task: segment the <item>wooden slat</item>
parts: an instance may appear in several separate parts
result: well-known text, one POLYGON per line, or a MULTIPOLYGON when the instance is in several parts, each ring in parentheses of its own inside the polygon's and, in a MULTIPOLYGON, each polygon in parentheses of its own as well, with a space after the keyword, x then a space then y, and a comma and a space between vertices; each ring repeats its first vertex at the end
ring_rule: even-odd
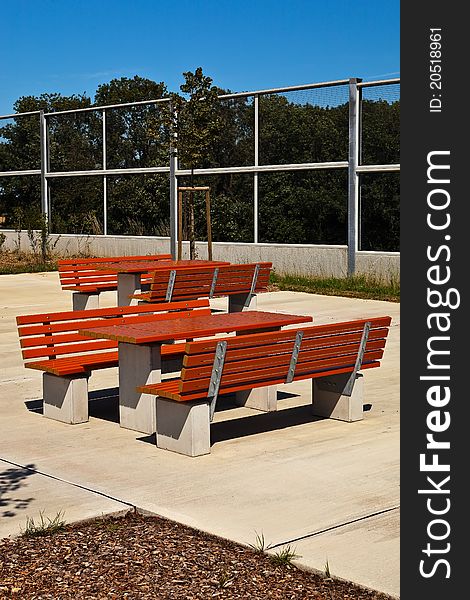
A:
MULTIPOLYGON (((201 289, 204 287, 210 288, 213 278, 213 273, 206 277, 200 277, 190 278, 192 277, 180 278, 177 273, 173 289, 175 290, 196 288, 201 289)), ((239 288, 243 291, 249 291, 251 287, 252 276, 244 278, 234 278, 226 277, 217 279, 215 291, 219 291, 222 289, 239 288)), ((158 292, 166 292, 168 281, 168 277, 161 282, 155 283, 155 279, 151 285, 151 290, 153 293, 158 292)), ((262 275, 257 278, 255 289, 259 289, 268 285, 269 281, 269 274, 262 275)))
MULTIPOLYGON (((267 262, 261 263, 223 265, 219 267, 215 289, 213 295, 217 296, 235 294, 250 291, 256 264, 260 266, 254 291, 260 291, 266 289, 269 283, 269 278, 273 263, 267 262)), ((173 290, 173 298, 187 298, 204 296, 210 292, 215 267, 195 269, 191 271, 187 269, 178 270, 173 290)), ((156 301, 165 297, 168 283, 168 273, 160 272, 155 272, 150 288, 150 293, 139 298, 149 301, 156 301)))
MULTIPOLYGON (((157 395, 177 401, 182 402, 200 399, 207 398, 207 391, 189 393, 183 396, 179 391, 175 392, 174 388, 165 382, 157 384, 150 384, 138 387, 138 391, 151 394, 157 395)), ((285 383, 285 377, 269 380, 269 383, 262 381, 246 383, 224 388, 221 394, 228 394, 240 391, 247 390, 268 385, 277 385, 285 383)), ((303 373, 295 375, 293 381, 298 381, 348 373, 353 372, 353 367, 336 368, 314 373, 303 373)), ((361 370, 363 370, 380 366, 380 362, 374 361, 362 365, 361 370)))
MULTIPOLYGON (((276 341, 275 334, 271 334, 274 341, 270 343, 266 341, 261 342, 255 345, 244 346, 240 348, 233 348, 230 343, 235 338, 230 338, 229 345, 225 358, 225 362, 229 362, 232 360, 239 360, 267 355, 267 346, 273 354, 292 353, 294 343, 296 335, 296 330, 292 330, 288 339, 284 337, 280 341, 276 341)), ((304 351, 308 349, 317 348, 334 347, 355 342, 360 342, 362 335, 362 331, 357 331, 352 333, 342 334, 331 336, 310 336, 307 332, 302 339, 301 350, 304 351)), ((191 367, 209 365, 213 365, 214 353, 213 349, 207 352, 185 355, 183 367, 191 367)), ((387 329, 383 328, 371 330, 369 334, 368 340, 384 340, 387 336, 387 329)))
POLYGON ((91 269, 90 266, 84 266, 86 265, 77 267, 72 270, 68 271, 59 271, 59 275, 61 280, 66 282, 69 280, 82 279, 86 280, 89 278, 97 277, 101 275, 103 281, 110 279, 117 280, 117 272, 114 270, 101 270, 91 269))
POLYGON ((115 262, 119 260, 133 261, 146 260, 171 260, 171 254, 159 254, 155 255, 146 255, 128 256, 106 257, 102 257, 65 259, 61 259, 57 262, 59 267, 71 265, 82 265, 98 263, 115 262))
MULTIPOLYGON (((112 257, 88 259, 71 259, 59 260, 58 265, 59 277, 63 290, 76 291, 90 293, 98 293, 101 291, 116 290, 118 283, 117 270, 111 266, 120 260, 125 260, 130 263, 137 264, 150 261, 154 263, 171 259, 171 255, 167 254, 160 255, 139 256, 119 257, 112 257), (105 268, 109 263, 110 269, 105 268)), ((152 278, 149 272, 141 276, 141 282, 150 283, 152 278)))
MULTIPOLYGON (((228 352, 225 356, 222 379, 229 374, 252 371, 266 368, 277 367, 281 370, 285 369, 286 374, 291 361, 292 351, 292 346, 289 352, 285 352, 280 354, 274 354, 270 346, 265 354, 257 357, 250 356, 242 360, 232 360, 228 352)), ((355 343, 338 346, 332 346, 320 348, 313 348, 307 349, 301 345, 296 368, 299 369, 303 363, 335 357, 340 361, 349 356, 354 363, 359 349, 359 342, 355 343)), ((188 381, 198 379, 210 379, 212 370, 212 365, 197 367, 183 368, 181 376, 184 381, 188 381)), ((385 347, 385 340, 381 339, 371 341, 366 347, 367 351, 380 350, 385 347)))
MULTIPOLYGON (((239 383, 244 383, 260 381, 267 381, 279 377, 279 367, 267 367, 251 371, 240 371, 234 374, 230 373, 228 375, 222 374, 220 386, 220 392, 225 387, 229 385, 235 385, 239 383)), ((329 358, 309 361, 301 364, 297 364, 296 370, 296 374, 319 371, 331 368, 339 368, 354 367, 356 355, 336 356, 329 358)), ((180 379, 180 391, 183 395, 188 392, 204 390, 208 391, 210 378, 185 381, 180 379)), ((382 359, 383 351, 365 351, 363 362, 382 359)), ((286 371, 284 378, 288 375, 286 371)))
POLYGON ((117 366, 118 362, 118 351, 110 353, 101 353, 98 358, 97 354, 85 356, 75 357, 75 360, 67 360, 60 358, 53 360, 38 361, 24 364, 28 368, 48 372, 59 376, 63 375, 84 374, 89 372, 95 370, 117 366))
POLYGON ((190 311, 182 311, 166 313, 146 314, 135 316, 127 316, 105 319, 93 319, 74 322, 58 323, 42 326, 29 326, 21 327, 20 335, 37 335, 47 333, 56 333, 69 331, 73 331, 79 329, 91 329, 106 326, 132 324, 178 319, 189 318, 193 318, 201 316, 207 316, 211 314, 209 308, 190 311))
POLYGON ((257 333, 232 337, 222 337, 215 339, 202 340, 194 342, 188 342, 185 349, 186 354, 191 355, 213 351, 216 347, 219 341, 228 341, 230 349, 249 347, 256 345, 269 344, 275 340, 279 342, 291 340, 295 339, 296 331, 300 329, 304 332, 304 340, 318 337, 362 331, 366 322, 371 322, 371 329, 388 327, 391 322, 391 318, 387 316, 329 324, 323 325, 306 325, 274 332, 266 333, 257 333))
POLYGON ((104 350, 113 348, 117 348, 118 343, 111 340, 106 340, 90 341, 90 338, 87 338, 87 342, 72 344, 55 345, 50 347, 39 347, 32 349, 23 350, 22 354, 24 359, 44 357, 60 356, 68 354, 80 354, 90 352, 95 352, 99 350, 104 350))
MULTIPOLYGON (((52 360, 37 361, 25 364, 26 367, 51 373, 57 375, 70 375, 90 372, 95 370, 114 367, 118 367, 118 351, 108 353, 99 353, 84 355, 78 355, 70 357, 62 357, 52 360)), ((182 355, 185 344, 168 344, 161 347, 162 359, 172 359, 182 355)))
POLYGON ((61 321, 87 319, 97 316, 102 317, 109 317, 123 315, 130 315, 151 312, 181 310, 185 310, 195 308, 209 307, 210 303, 206 298, 199 300, 178 302, 167 302, 150 306, 143 305, 129 306, 123 306, 107 308, 91 309, 78 311, 69 311, 18 316, 16 318, 17 325, 21 325, 61 321))

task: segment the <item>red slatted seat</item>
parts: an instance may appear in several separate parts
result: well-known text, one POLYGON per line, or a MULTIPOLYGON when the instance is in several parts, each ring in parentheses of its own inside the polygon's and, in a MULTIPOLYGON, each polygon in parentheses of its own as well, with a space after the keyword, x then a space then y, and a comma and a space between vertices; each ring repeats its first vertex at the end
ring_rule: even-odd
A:
POLYGON ((187 342, 180 378, 137 387, 139 392, 156 395, 156 446, 192 457, 210 453, 210 422, 214 413, 217 395, 235 393, 236 403, 264 411, 276 410, 276 385, 306 379, 312 379, 312 408, 313 414, 351 422, 363 419, 362 376, 359 371, 380 366, 391 321, 389 316, 316 326, 297 326, 293 329, 187 342))
POLYGON ((219 391, 222 394, 285 383, 287 376, 297 331, 302 330, 303 334, 293 380, 311 379, 353 372, 365 323, 370 322, 370 329, 360 369, 366 369, 380 366, 391 317, 376 318, 317 326, 301 327, 276 332, 262 333, 187 343, 180 379, 171 381, 142 386, 138 391, 155 394, 179 402, 183 402, 207 398, 217 344, 225 340, 227 345, 219 391))
POLYGON ((259 262, 261 263, 233 264, 187 269, 183 269, 176 271, 173 285, 171 285, 169 273, 164 271, 155 272, 148 292, 132 296, 146 302, 161 302, 167 299, 178 300, 206 297, 220 297, 246 294, 256 294, 267 290, 272 266, 272 262, 259 262))
MULTIPOLYGON (((19 316, 17 318, 18 331, 23 358, 29 362, 25 362, 25 367, 39 370, 59 376, 67 376, 83 374, 89 374, 94 370, 118 366, 117 342, 104 339, 91 339, 78 333, 78 329, 97 327, 103 324, 112 325, 207 315, 210 311, 208 299, 147 305, 131 306, 19 316)), ((162 356, 167 359, 180 356, 184 350, 184 343, 162 346, 162 356)))
MULTIPOLYGON (((160 254, 158 255, 110 257, 66 259, 58 260, 58 267, 59 277, 62 289, 76 292, 87 293, 98 293, 102 291, 113 291, 117 290, 117 272, 111 269, 109 271, 95 268, 96 266, 123 260, 134 261, 167 260, 172 259, 171 254, 160 254)), ((153 275, 149 272, 141 275, 141 280, 142 284, 150 285, 153 275)))

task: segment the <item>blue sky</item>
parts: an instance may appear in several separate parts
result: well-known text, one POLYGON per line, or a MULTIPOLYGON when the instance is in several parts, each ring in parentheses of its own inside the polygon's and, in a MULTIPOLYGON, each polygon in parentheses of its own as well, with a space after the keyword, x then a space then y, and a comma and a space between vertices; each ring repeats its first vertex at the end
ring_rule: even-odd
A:
POLYGON ((236 92, 340 79, 356 76, 368 80, 399 76, 399 0, 282 0, 177 0, 1 0, 0 5, 1 34, 0 39, 0 114, 11 114, 15 100, 24 95, 59 92, 65 95, 86 93, 93 98, 97 86, 114 78, 139 76, 165 82, 170 90, 177 91, 183 80, 182 73, 200 66, 216 85, 236 92))

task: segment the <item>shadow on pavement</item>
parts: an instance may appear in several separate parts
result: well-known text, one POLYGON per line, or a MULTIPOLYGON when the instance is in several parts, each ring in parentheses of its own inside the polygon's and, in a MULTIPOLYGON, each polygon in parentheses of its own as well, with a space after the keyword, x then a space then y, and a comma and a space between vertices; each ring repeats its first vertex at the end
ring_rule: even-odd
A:
POLYGON ((35 464, 29 464, 24 467, 11 466, 1 471, 0 472, 0 517, 12 517, 16 515, 18 510, 25 510, 34 499, 33 497, 21 497, 20 489, 26 486, 26 481, 30 476, 34 475, 35 464))

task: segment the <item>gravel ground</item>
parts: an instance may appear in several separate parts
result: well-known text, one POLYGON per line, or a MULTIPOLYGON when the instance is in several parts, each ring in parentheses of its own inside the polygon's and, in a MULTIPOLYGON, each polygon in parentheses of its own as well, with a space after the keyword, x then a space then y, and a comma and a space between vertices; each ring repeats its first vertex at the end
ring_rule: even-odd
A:
POLYGON ((290 564, 278 566, 268 555, 161 518, 144 516, 131 512, 123 517, 98 520, 67 526, 51 535, 0 539, 0 598, 43 599, 125 599, 192 600, 219 598, 225 600, 292 600, 321 599, 389 600, 389 596, 364 589, 354 585, 301 570, 290 564))

